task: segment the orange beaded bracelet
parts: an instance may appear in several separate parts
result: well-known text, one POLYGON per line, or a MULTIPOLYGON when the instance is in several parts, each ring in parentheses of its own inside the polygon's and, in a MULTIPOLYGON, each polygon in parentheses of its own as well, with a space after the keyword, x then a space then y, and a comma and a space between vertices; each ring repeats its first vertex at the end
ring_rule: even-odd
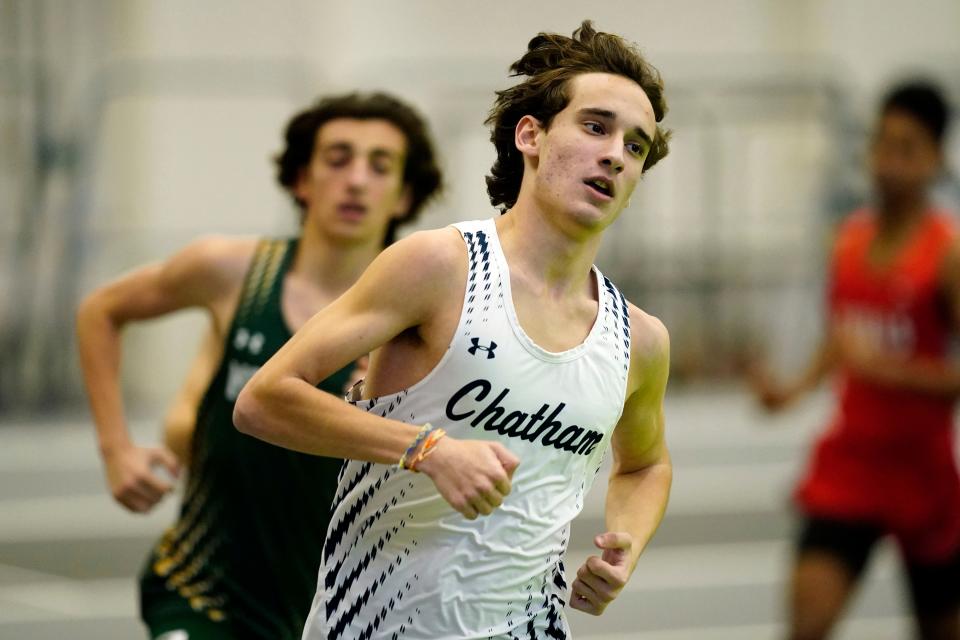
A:
POLYGON ((416 467, 432 452, 436 445, 446 434, 445 430, 427 423, 421 429, 417 436, 400 459, 398 463, 399 468, 417 472, 416 467))

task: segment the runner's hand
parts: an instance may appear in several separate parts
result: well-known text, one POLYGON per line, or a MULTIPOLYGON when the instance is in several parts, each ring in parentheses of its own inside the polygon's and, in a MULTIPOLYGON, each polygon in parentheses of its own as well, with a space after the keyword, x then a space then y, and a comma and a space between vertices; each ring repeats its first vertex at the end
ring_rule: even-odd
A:
POLYGON ((594 542, 597 547, 603 550, 602 557, 590 556, 578 570, 577 577, 573 582, 570 603, 571 608, 596 616, 601 615, 607 606, 618 596, 629 579, 632 569, 629 565, 634 538, 627 532, 608 532, 596 537, 594 542))
POLYGON ((767 411, 776 412, 785 408, 795 400, 796 395, 793 391, 778 383, 764 365, 754 364, 747 368, 747 381, 756 398, 767 411))
POLYGON ((139 447, 132 445, 105 456, 106 477, 111 493, 116 501, 129 510, 138 513, 145 513, 151 509, 168 493, 173 490, 173 485, 156 472, 155 467, 160 466, 166 469, 174 479, 179 476, 179 464, 175 455, 166 447, 139 447))
POLYGON ((520 460, 498 442, 459 440, 445 436, 437 444, 432 454, 421 462, 418 469, 432 479, 441 495, 451 506, 471 521, 481 515, 488 515, 501 505, 505 497, 510 493, 512 474, 519 464, 520 460))

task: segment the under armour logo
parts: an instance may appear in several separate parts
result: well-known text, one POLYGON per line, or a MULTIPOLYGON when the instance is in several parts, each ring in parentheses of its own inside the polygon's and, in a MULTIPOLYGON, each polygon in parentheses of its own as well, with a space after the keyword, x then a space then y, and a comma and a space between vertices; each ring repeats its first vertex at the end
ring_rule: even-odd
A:
POLYGON ((471 355, 476 355, 478 350, 485 351, 487 355, 487 359, 491 359, 495 357, 494 352, 498 344, 492 341, 489 346, 479 345, 479 338, 473 337, 471 340, 472 346, 467 349, 471 355))
POLYGON ((263 334, 259 332, 251 333, 245 328, 240 328, 237 332, 234 341, 234 348, 241 351, 247 349, 252 355, 258 355, 264 346, 265 338, 263 334))

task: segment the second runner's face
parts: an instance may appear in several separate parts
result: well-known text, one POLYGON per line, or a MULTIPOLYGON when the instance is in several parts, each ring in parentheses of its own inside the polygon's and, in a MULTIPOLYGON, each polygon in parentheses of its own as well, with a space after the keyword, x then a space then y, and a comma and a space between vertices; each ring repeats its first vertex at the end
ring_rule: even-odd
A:
POLYGON ((344 242, 365 242, 382 238, 387 225, 392 219, 405 216, 409 207, 409 193, 402 181, 407 147, 406 138, 400 129, 386 120, 373 119, 367 120, 340 118, 325 122, 317 132, 313 154, 309 165, 304 169, 296 186, 296 193, 307 205, 306 217, 326 233, 344 242))
POLYGON ((541 132, 536 164, 536 198, 549 210, 560 212, 562 217, 582 228, 602 229, 612 223, 627 204, 639 179, 656 130, 656 121, 652 104, 643 90, 637 83, 623 76, 604 73, 587 73, 575 77, 569 82, 570 101, 564 109, 555 115, 547 130, 541 132))

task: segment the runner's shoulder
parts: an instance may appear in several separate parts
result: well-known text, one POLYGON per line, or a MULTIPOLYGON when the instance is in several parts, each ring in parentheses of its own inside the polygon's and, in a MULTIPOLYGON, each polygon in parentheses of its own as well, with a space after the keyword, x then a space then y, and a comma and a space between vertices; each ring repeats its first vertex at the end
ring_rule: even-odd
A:
POLYGON ((633 304, 628 302, 629 315, 631 327, 631 372, 633 376, 641 381, 652 376, 665 379, 668 374, 670 357, 670 341, 668 329, 659 318, 642 310, 633 304))
POLYGON ((403 282, 420 287, 432 287, 442 290, 451 286, 461 285, 467 269, 467 252, 465 244, 456 228, 446 228, 415 232, 390 246, 379 256, 375 262, 379 277, 387 277, 402 286, 403 282))
POLYGON ((162 264, 162 278, 172 284, 184 284, 208 290, 211 295, 225 294, 240 287, 252 261, 259 239, 255 237, 245 237, 218 235, 209 235, 194 240, 175 253, 162 264))

